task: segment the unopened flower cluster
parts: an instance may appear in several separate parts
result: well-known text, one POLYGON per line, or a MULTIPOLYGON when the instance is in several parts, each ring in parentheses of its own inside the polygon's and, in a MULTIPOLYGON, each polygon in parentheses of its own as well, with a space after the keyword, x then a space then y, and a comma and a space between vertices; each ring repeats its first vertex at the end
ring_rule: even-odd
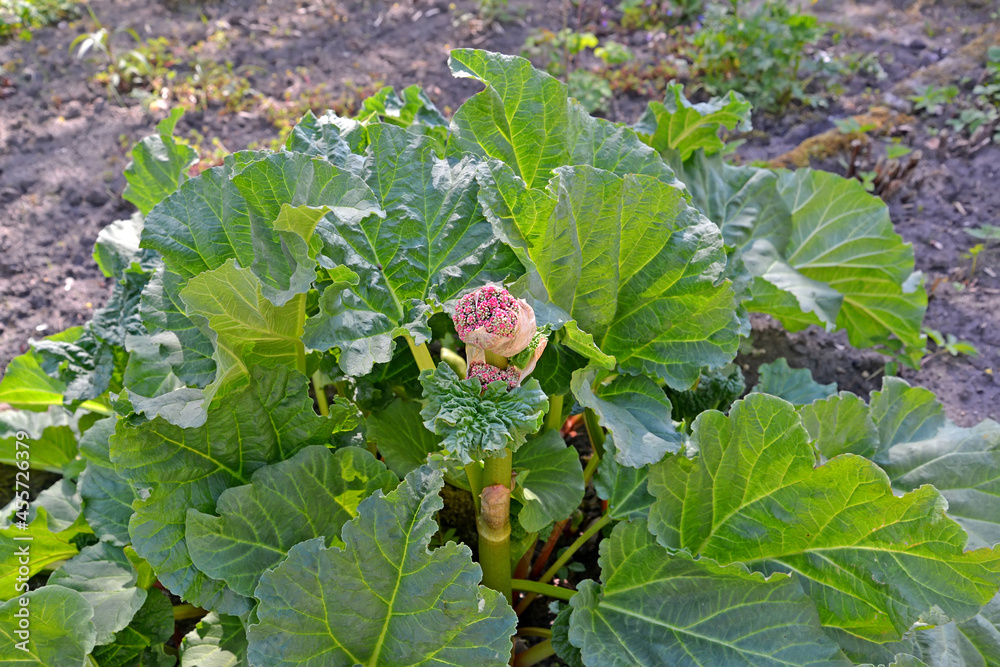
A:
POLYGON ((505 289, 488 284, 462 297, 455 310, 454 323, 460 338, 465 342, 468 365, 467 378, 478 378, 484 387, 491 382, 505 381, 510 389, 517 387, 532 370, 545 348, 548 339, 537 327, 533 310, 524 300, 516 299, 505 289), (513 362, 505 369, 501 369, 486 362, 486 351, 502 357, 518 357, 516 366, 513 362))

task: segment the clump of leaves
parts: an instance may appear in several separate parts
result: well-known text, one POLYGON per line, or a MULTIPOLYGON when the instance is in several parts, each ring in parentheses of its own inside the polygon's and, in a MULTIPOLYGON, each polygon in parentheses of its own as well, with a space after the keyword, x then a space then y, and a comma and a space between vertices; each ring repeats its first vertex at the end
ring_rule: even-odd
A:
POLYGON ((930 393, 889 377, 867 403, 782 362, 761 370, 761 383, 743 400, 741 375, 729 366, 749 328, 747 310, 770 313, 793 329, 813 324, 846 330, 850 342, 908 356, 923 353, 921 323, 926 301, 910 248, 894 233, 885 206, 854 182, 807 170, 783 172, 724 164, 719 130, 745 123, 748 104, 736 94, 694 106, 677 89, 645 115, 637 130, 589 116, 563 84, 521 58, 472 50, 452 51, 451 70, 484 86, 447 121, 417 88, 366 99, 359 118, 306 114, 280 150, 240 151, 191 178, 195 151, 172 138, 179 110, 134 149, 125 196, 139 211, 100 233, 94 259, 115 284, 111 299, 87 326, 52 336, 12 362, 0 383, 0 452, 27 475, 56 470, 64 477, 33 499, 21 492, 0 518, 0 558, 11 561, 30 536, 31 563, 0 573, 0 628, 13 628, 21 608, 31 609, 30 639, 0 631, 0 657, 38 665, 239 664, 266 667, 316 662, 333 665, 508 664, 533 665, 554 656, 583 665, 888 663, 965 652, 995 655, 1000 529, 993 486, 1000 477, 1000 425, 958 428, 930 393), (525 627, 517 617, 541 595, 563 604, 545 628, 525 627), (578 450, 561 433, 577 405, 588 442, 578 450), (174 621, 204 614, 176 647, 174 621), (448 535, 475 535, 476 545, 452 542, 448 535), (469 513, 471 526, 439 526, 469 513), (600 540, 596 564, 585 545, 600 540), (603 504, 585 500, 590 483, 603 504))
POLYGON ((60 21, 73 19, 79 16, 80 13, 77 0, 0 0, 0 43, 12 38, 30 40, 32 29, 55 24, 60 21))
POLYGON ((746 0, 730 0, 729 4, 713 4, 708 7, 702 27, 690 36, 692 68, 699 73, 694 79, 711 95, 720 95, 730 90, 739 90, 760 110, 779 111, 793 101, 814 105, 824 104, 822 98, 808 91, 809 77, 818 65, 809 59, 808 51, 826 32, 815 17, 792 9, 782 0, 767 0, 751 10, 746 0))

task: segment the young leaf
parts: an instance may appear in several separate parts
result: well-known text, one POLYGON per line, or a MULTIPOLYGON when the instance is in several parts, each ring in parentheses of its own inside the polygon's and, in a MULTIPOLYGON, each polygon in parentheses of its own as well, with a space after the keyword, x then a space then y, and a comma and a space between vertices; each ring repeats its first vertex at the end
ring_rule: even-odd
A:
POLYGON ((602 426, 606 427, 613 437, 611 443, 617 463, 634 468, 639 468, 662 459, 665 454, 678 452, 684 439, 675 431, 671 418, 671 405, 661 386, 646 376, 618 376, 609 383, 593 387, 597 370, 591 368, 574 372, 571 386, 574 395, 583 407, 594 410, 602 426))
POLYGON ((440 436, 444 436, 441 447, 465 464, 502 451, 509 446, 515 451, 524 443, 527 436, 538 430, 548 408, 548 401, 535 379, 509 390, 506 381, 493 382, 483 388, 478 379, 460 380, 448 364, 439 364, 435 370, 421 372, 421 378, 427 403, 421 411, 425 427, 440 436))
POLYGON ((718 133, 722 127, 732 131, 738 127, 742 133, 750 130, 750 104, 737 92, 731 91, 724 97, 712 99, 705 103, 691 104, 684 95, 682 83, 669 83, 664 102, 650 102, 647 109, 634 127, 639 133, 648 135, 648 143, 661 154, 670 151, 674 151, 681 162, 686 161, 695 150, 703 149, 705 156, 720 152, 725 146, 718 133))
POLYGON ((410 473, 401 485, 387 496, 377 493, 360 503, 358 517, 343 526, 344 549, 325 547, 321 537, 295 545, 281 564, 264 574, 256 591, 259 623, 249 626, 249 664, 272 667, 309 664, 319 654, 327 664, 408 665, 476 665, 501 667, 510 661, 510 636, 515 632, 516 616, 499 593, 478 584, 482 575, 468 548, 451 542, 431 552, 427 547, 438 527, 433 516, 444 505, 438 493, 444 484, 442 472, 425 466, 410 473))
POLYGON ((180 667, 239 667, 245 663, 247 646, 246 634, 243 623, 238 617, 218 614, 210 611, 198 624, 194 629, 185 636, 180 648, 180 667))
POLYGON ((170 114, 157 125, 157 134, 145 137, 132 149, 132 161, 125 167, 125 178, 129 182, 122 194, 123 198, 133 203, 143 215, 148 215, 155 205, 168 195, 176 191, 187 178, 186 170, 199 160, 195 149, 185 144, 178 144, 172 135, 176 125, 183 114, 183 109, 175 107, 170 114))
POLYGON ((926 485, 901 497, 894 496, 884 472, 866 459, 847 454, 814 469, 815 453, 792 405, 767 394, 752 394, 734 405, 728 418, 717 412, 706 412, 695 422, 693 439, 700 453, 697 458, 672 457, 651 468, 648 488, 657 499, 650 512, 650 530, 670 549, 688 549, 695 555, 716 559, 723 565, 741 560, 756 569, 794 572, 817 605, 823 624, 878 641, 897 639, 917 621, 935 624, 970 618, 995 594, 1000 582, 1000 553, 987 549, 964 552, 966 533, 943 513, 946 503, 936 489, 926 485), (692 507, 703 508, 697 512, 683 511, 692 507))
POLYGON ((48 667, 81 667, 95 645, 95 631, 92 622, 93 608, 78 592, 59 586, 43 586, 0 605, 0 656, 13 659, 15 663, 48 667), (17 613, 22 609, 28 609, 30 614, 29 641, 15 634, 19 627, 17 613), (19 601, 22 596, 29 601, 27 607, 22 607, 19 601), (27 651, 22 651, 18 646, 22 641, 27 651))
POLYGON ((370 216, 355 224, 336 224, 322 219, 314 232, 324 243, 319 255, 320 265, 348 267, 358 275, 351 284, 335 283, 324 290, 320 303, 321 311, 308 319, 304 341, 313 349, 340 348, 340 368, 349 376, 367 375, 374 363, 390 361, 395 337, 409 333, 419 345, 431 336, 427 322, 432 304, 444 304, 469 289, 518 275, 523 271, 510 250, 498 242, 477 201, 476 162, 468 156, 458 160, 441 160, 435 156, 431 141, 392 125, 376 124, 367 128, 371 143, 365 165, 365 179, 385 213, 385 219, 370 216))
POLYGON ((546 526, 570 516, 583 499, 585 488, 579 456, 575 448, 567 445, 558 431, 548 429, 529 438, 514 454, 512 464, 517 478, 513 496, 523 504, 518 517, 519 524, 529 533, 538 532, 546 526))
POLYGON ((340 533, 343 525, 357 514, 357 504, 377 490, 390 491, 396 486, 396 478, 367 451, 356 447, 348 447, 332 452, 324 446, 306 447, 289 459, 257 470, 248 485, 228 489, 219 496, 215 509, 217 517, 192 509, 188 509, 185 535, 192 561, 197 568, 212 578, 223 580, 237 593, 251 597, 261 574, 281 562, 292 546, 315 537, 324 537, 328 545, 341 546, 340 533))
POLYGON ((367 430, 369 439, 377 444, 379 453, 384 457, 386 466, 400 479, 404 478, 408 473, 427 462, 427 455, 441 450, 441 437, 425 428, 421 414, 421 404, 416 401, 405 401, 397 399, 383 410, 372 412, 367 419, 367 430))
POLYGON ((610 369, 616 363, 629 374, 649 373, 675 388, 688 389, 698 378, 702 367, 718 367, 730 362, 735 354, 739 321, 734 312, 734 294, 728 282, 721 279, 726 260, 719 229, 686 204, 683 191, 648 176, 630 174, 620 177, 610 172, 584 166, 560 168, 546 190, 530 190, 504 165, 492 160, 480 169, 481 197, 491 218, 526 266, 532 268, 521 284, 534 299, 535 314, 560 325, 572 319, 580 330, 574 336, 569 326, 563 343, 610 369))
POLYGON ((0 381, 0 402, 10 404, 13 408, 44 411, 51 405, 62 406, 65 389, 65 382, 49 376, 41 366, 41 356, 32 350, 14 358, 8 366, 3 377, 0 381))
POLYGON ((566 85, 547 74, 534 69, 529 61, 521 57, 468 49, 457 49, 450 52, 449 67, 456 78, 475 78, 485 84, 486 89, 468 99, 452 118, 453 145, 450 150, 466 152, 503 161, 530 188, 543 188, 558 167, 569 165, 589 165, 619 174, 640 173, 656 177, 666 183, 674 182, 673 173, 653 150, 646 146, 632 130, 602 119, 592 118, 579 103, 569 98, 566 85))
POLYGON ((828 459, 844 453, 853 453, 873 460, 880 448, 879 435, 875 425, 870 416, 868 407, 861 398, 848 392, 841 392, 826 398, 817 399, 799 409, 803 424, 817 450, 828 459))
POLYGON ((94 609, 93 622, 95 628, 97 644, 107 644, 114 640, 116 634, 127 627, 146 600, 147 591, 136 586, 137 572, 125 555, 123 549, 103 541, 84 549, 50 576, 47 585, 57 585, 74 590, 81 594, 94 609))
POLYGON ((649 667, 678 664, 731 665, 743 664, 764 667, 851 664, 822 632, 814 607, 793 577, 777 573, 765 579, 761 574, 748 572, 740 563, 723 567, 708 559, 693 559, 686 553, 671 554, 650 535, 644 520, 619 524, 600 547, 601 584, 591 580, 584 581, 571 601, 570 642, 581 649, 585 664, 606 667, 649 667))
POLYGON ((807 369, 794 369, 789 366, 786 359, 782 357, 771 363, 763 364, 759 367, 759 378, 758 383, 751 392, 763 393, 781 398, 797 406, 807 405, 815 401, 836 395, 837 387, 836 383, 822 385, 813 380, 811 372, 807 369))
POLYGON ((192 603, 211 608, 245 611, 245 601, 220 582, 199 571, 192 563, 185 539, 185 517, 189 507, 205 512, 214 511, 218 497, 225 489, 250 483, 253 472, 265 465, 288 459, 306 446, 326 444, 341 424, 315 414, 305 377, 286 367, 254 367, 248 387, 225 396, 209 413, 205 424, 196 428, 179 428, 160 417, 132 427, 121 419, 111 440, 111 457, 117 472, 134 485, 150 489, 148 497, 133 504, 135 515, 130 519, 129 532, 136 552, 151 563, 164 586, 192 603))

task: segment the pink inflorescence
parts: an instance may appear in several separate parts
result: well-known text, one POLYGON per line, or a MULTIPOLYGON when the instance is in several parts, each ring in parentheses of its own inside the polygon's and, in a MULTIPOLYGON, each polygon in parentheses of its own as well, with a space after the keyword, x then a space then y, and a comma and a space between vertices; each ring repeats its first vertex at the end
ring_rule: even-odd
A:
POLYGON ((467 373, 467 379, 475 378, 479 379, 484 390, 489 383, 497 381, 505 381, 508 385, 508 389, 512 389, 518 386, 520 379, 520 372, 515 367, 509 367, 506 369, 501 369, 488 363, 478 362, 473 362, 469 367, 467 373))
POLYGON ((454 322, 459 335, 464 341, 466 335, 482 327, 487 333, 509 338, 514 335, 518 323, 519 309, 517 300, 504 289, 488 285, 463 296, 455 310, 454 322))

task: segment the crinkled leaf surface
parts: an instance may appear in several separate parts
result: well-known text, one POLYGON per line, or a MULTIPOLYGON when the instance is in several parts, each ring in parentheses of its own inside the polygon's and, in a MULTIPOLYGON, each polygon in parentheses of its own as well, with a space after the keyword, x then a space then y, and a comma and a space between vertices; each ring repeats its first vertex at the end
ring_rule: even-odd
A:
POLYGON ((943 407, 931 391, 921 387, 912 387, 904 380, 897 378, 885 378, 881 390, 871 395, 870 414, 878 429, 880 445, 880 450, 876 456, 876 462, 885 463, 884 452, 893 446, 901 443, 924 440, 931 437, 948 424, 943 407))
POLYGON ((616 363, 628 373, 647 373, 676 388, 685 390, 697 380, 702 367, 720 367, 733 359, 737 345, 739 321, 734 311, 734 292, 722 276, 726 260, 719 229, 687 204, 683 191, 649 176, 628 174, 623 177, 590 166, 560 167, 546 190, 528 190, 507 166, 493 160, 479 170, 484 187, 480 195, 497 229, 531 271, 519 285, 535 302, 536 317, 560 325, 572 319, 562 342, 608 369, 616 363))
POLYGON ((672 407, 671 416, 676 421, 692 421, 702 412, 709 410, 716 410, 727 412, 732 403, 745 392, 745 380, 740 368, 736 363, 715 371, 702 372, 694 388, 681 391, 674 390, 668 387, 665 390, 672 407))
POLYGON ((300 451, 290 459, 261 468, 254 473, 250 484, 228 489, 219 496, 215 509, 216 517, 194 509, 188 509, 185 535, 192 561, 197 568, 212 578, 223 580, 238 593, 251 597, 262 572, 277 565, 295 544, 317 537, 324 537, 328 545, 344 546, 340 536, 342 526, 356 515, 358 504, 376 490, 390 491, 396 486, 396 478, 366 450, 355 447, 343 448, 333 452, 323 446, 311 446, 300 451))
POLYGON ((145 137, 132 149, 132 161, 127 165, 124 173, 128 184, 122 194, 123 198, 135 204, 142 214, 148 214, 157 203, 176 190, 187 178, 186 170, 199 160, 195 149, 185 144, 179 144, 172 136, 177 123, 183 114, 183 110, 175 107, 169 115, 157 125, 157 134, 145 137))
POLYGON ((671 418, 671 405, 662 387, 648 377, 642 376, 618 376, 609 383, 593 387, 597 371, 591 368, 574 372, 571 386, 574 395, 583 407, 594 410, 600 422, 612 435, 611 446, 618 464, 636 468, 658 461, 666 454, 677 452, 683 443, 683 438, 674 428, 671 418))
POLYGON ((836 645, 823 634, 814 607, 793 577, 777 574, 765 579, 761 574, 748 572, 742 565, 721 566, 706 558, 695 560, 683 551, 673 555, 655 541, 643 520, 619 524, 600 547, 601 584, 591 580, 584 581, 571 601, 570 642, 582 650, 584 664, 605 667, 625 667, 673 665, 749 665, 760 666, 851 665, 836 645))
POLYGON ((137 572, 126 557, 122 548, 105 542, 100 542, 85 548, 64 564, 49 577, 48 585, 59 585, 79 592, 94 609, 93 622, 95 628, 97 644, 108 644, 114 639, 115 634, 127 627, 146 600, 147 591, 136 586, 137 572))
POLYGON ((583 661, 580 649, 572 645, 569 640, 570 622, 572 607, 566 605, 557 615, 552 625, 552 633, 551 642, 557 656, 570 667, 586 667, 583 661))
POLYGON ((133 513, 132 504, 139 496, 132 486, 114 470, 114 465, 111 461, 109 440, 114 433, 116 418, 110 417, 95 422, 80 438, 80 452, 87 460, 87 464, 78 481, 78 489, 83 502, 83 516, 99 539, 122 545, 129 544, 128 523, 133 513))
POLYGON ((218 614, 210 611, 199 623, 196 628, 185 636, 180 648, 180 667, 240 667, 246 659, 247 640, 244 625, 238 617, 218 614))
POLYGON ((248 382, 252 368, 262 365, 283 365, 295 368, 304 357, 304 349, 301 342, 302 319, 299 315, 301 296, 280 307, 274 305, 262 295, 260 282, 250 270, 237 267, 235 261, 231 259, 218 268, 202 273, 190 279, 180 295, 186 306, 186 313, 204 318, 203 333, 214 342, 217 374, 214 381, 206 388, 206 401, 223 396, 248 382))
POLYGON ((523 272, 512 252, 497 240, 477 200, 476 163, 472 157, 442 160, 435 155, 431 141, 395 126, 377 123, 366 130, 371 141, 365 163, 364 178, 385 213, 384 219, 372 214, 356 224, 334 224, 322 219, 314 231, 323 244, 317 260, 324 266, 347 266, 357 275, 352 284, 336 283, 323 290, 320 313, 308 319, 304 341, 314 349, 339 348, 342 372, 355 377, 367 374, 375 363, 390 361, 396 335, 410 334, 419 345, 431 336, 427 322, 432 304, 442 304, 458 297, 463 292, 523 272))
POLYGON ((421 415, 421 406, 419 402, 396 399, 384 409, 372 412, 367 419, 368 436, 369 440, 376 443, 379 452, 385 460, 386 466, 401 479, 411 471, 426 463, 428 455, 441 450, 441 437, 426 428, 421 415))
POLYGON ((575 448, 567 445, 558 431, 553 429, 547 429, 529 439, 514 453, 512 465, 516 475, 514 497, 523 504, 518 517, 519 524, 529 533, 537 532, 551 523, 567 518, 577 507, 583 499, 585 487, 579 456, 575 448))
POLYGON ((360 173, 363 168, 363 158, 360 153, 366 140, 363 128, 356 120, 338 117, 335 112, 329 111, 318 118, 308 110, 292 130, 286 142, 286 149, 292 152, 321 157, 337 166, 346 168, 350 171, 360 173))
POLYGON ((919 649, 918 655, 928 667, 989 667, 1000 663, 1000 596, 997 596, 974 617, 961 623, 951 623, 927 629, 923 629, 914 633, 919 649))
POLYGON ((450 52, 449 65, 453 75, 460 78, 473 78, 485 84, 487 88, 468 99, 452 118, 453 143, 450 149, 502 160, 531 188, 543 188, 557 167, 569 165, 589 165, 619 174, 640 173, 656 177, 667 183, 674 181, 673 173, 656 153, 642 142, 632 129, 591 117, 579 103, 569 98, 566 85, 545 73, 534 69, 529 61, 521 57, 470 49, 457 49, 450 52))
POLYGON ((600 460, 594 479, 594 487, 599 497, 608 502, 608 513, 616 520, 647 519, 650 508, 655 499, 647 490, 648 467, 636 468, 618 464, 614 457, 605 457, 600 460))
POLYGON ((421 411, 425 427, 443 437, 441 447, 465 464, 502 451, 509 446, 515 451, 524 443, 527 436, 538 430, 548 408, 548 400, 535 380, 530 380, 522 386, 509 390, 505 381, 492 382, 483 389, 479 379, 460 380, 449 365, 442 363, 434 371, 423 371, 420 375, 427 403, 421 411))
POLYGON ((650 512, 650 529, 665 546, 712 558, 724 564, 740 561, 759 569, 795 572, 807 593, 816 602, 823 624, 878 641, 897 639, 917 621, 934 624, 970 619, 995 594, 1000 584, 1000 553, 985 548, 965 553, 966 532, 943 513, 946 503, 936 488, 923 486, 901 497, 894 496, 884 472, 868 460, 846 453, 814 469, 815 453, 792 405, 767 394, 752 394, 734 405, 729 416, 707 411, 695 422, 693 438, 700 453, 694 460, 674 456, 651 468, 648 489, 657 499, 650 512))
POLYGON ((909 355, 918 354, 925 346, 920 329, 927 300, 914 266, 913 250, 894 230, 885 203, 866 192, 858 181, 811 169, 776 173, 769 170, 725 165, 721 157, 696 154, 682 167, 677 165, 697 207, 722 228, 727 244, 739 248, 739 258, 754 277, 748 309, 773 314, 791 331, 813 324, 847 330, 850 343, 858 348, 887 344, 891 335, 903 343, 909 355))
POLYGON ((725 146, 718 134, 721 129, 733 130, 738 127, 741 132, 750 131, 750 104, 737 92, 731 91, 725 96, 697 104, 691 104, 684 95, 682 84, 672 83, 667 86, 664 102, 651 102, 634 128, 641 134, 648 135, 648 143, 659 152, 673 151, 681 161, 687 160, 694 151, 701 149, 706 156, 721 151, 725 146))
POLYGON ((70 412, 60 406, 50 406, 46 412, 34 412, 26 410, 8 410, 0 411, 0 462, 11 465, 20 460, 26 460, 31 469, 61 472, 78 457, 77 437, 74 431, 76 420, 70 412), (18 441, 17 436, 19 432, 27 433, 27 438, 18 441))
POLYGON ((24 594, 29 601, 28 607, 30 615, 30 640, 26 645, 27 651, 20 650, 16 645, 23 640, 13 633, 19 623, 14 614, 21 608, 18 597, 0 605, 0 652, 5 664, 21 667, 35 666, 46 667, 81 667, 94 646, 95 631, 92 622, 93 608, 78 592, 59 586, 45 586, 24 594))
POLYGON ((188 508, 212 513, 218 498, 225 489, 250 483, 252 474, 260 467, 290 458, 306 446, 327 444, 339 423, 315 414, 304 376, 286 367, 255 367, 248 386, 224 397, 210 412, 204 426, 183 429, 159 418, 132 427, 120 420, 111 441, 111 457, 117 472, 133 484, 151 489, 148 497, 135 502, 129 529, 135 551, 152 564, 161 582, 174 593, 195 604, 211 608, 245 611, 245 599, 236 595, 220 581, 211 578, 193 566, 185 539, 185 519, 188 508))
POLYGON ((836 394, 837 388, 836 382, 824 385, 815 382, 809 369, 794 369, 789 366, 785 358, 779 358, 775 362, 760 365, 758 383, 752 391, 776 396, 798 406, 807 405, 816 400, 823 399, 836 394))
POLYGON ((346 548, 326 547, 321 537, 293 547, 285 561, 263 575, 257 591, 259 623, 249 626, 249 663, 277 667, 288 665, 490 665, 505 666, 510 658, 510 641, 517 619, 501 594, 479 585, 481 573, 468 548, 451 542, 431 552, 427 547, 438 527, 433 516, 444 505, 438 494, 443 485, 442 473, 425 465, 409 474, 401 485, 387 496, 377 493, 360 504, 358 517, 345 525, 342 535, 346 548))

